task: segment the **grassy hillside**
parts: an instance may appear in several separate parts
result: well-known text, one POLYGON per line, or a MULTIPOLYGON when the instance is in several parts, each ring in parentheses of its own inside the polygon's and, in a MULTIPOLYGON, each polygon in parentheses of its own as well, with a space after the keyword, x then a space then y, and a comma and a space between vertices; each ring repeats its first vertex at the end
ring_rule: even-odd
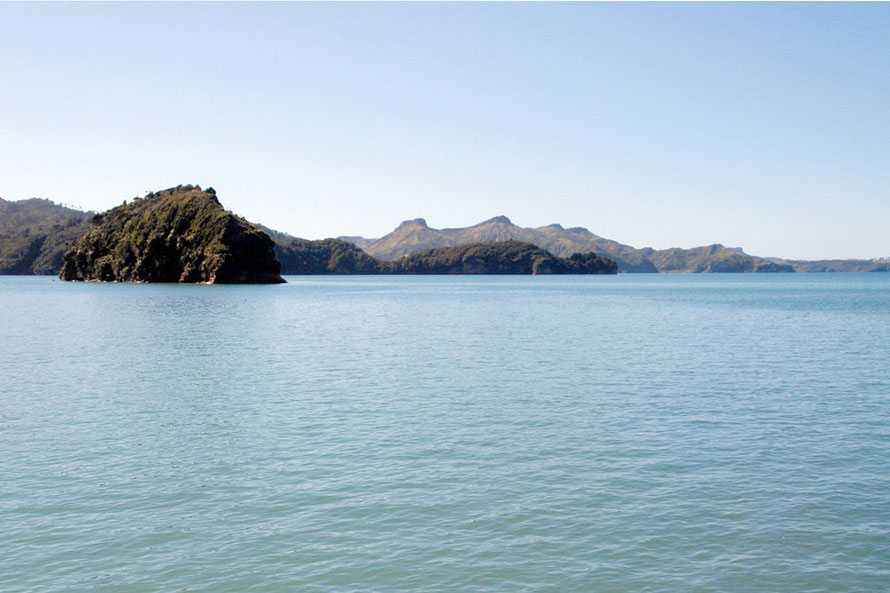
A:
POLYGON ((724 272, 753 272, 757 273, 772 272, 793 272, 794 270, 790 265, 773 262, 718 245, 687 249, 674 248, 663 250, 653 250, 649 258, 657 269, 662 272, 718 273, 724 272))
POLYGON ((59 205, 47 200, 36 198, 13 202, 0 199, 0 274, 56 274, 62 266, 64 253, 89 227, 89 220, 94 213, 80 211, 59 205))

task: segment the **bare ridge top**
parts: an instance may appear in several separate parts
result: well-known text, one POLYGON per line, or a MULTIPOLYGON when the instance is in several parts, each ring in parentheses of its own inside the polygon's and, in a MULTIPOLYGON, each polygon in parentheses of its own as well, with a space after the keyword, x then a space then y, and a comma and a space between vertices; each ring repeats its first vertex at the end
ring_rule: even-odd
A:
POLYGON ((489 219, 475 226, 480 226, 495 223, 499 223, 509 225, 513 224, 507 216, 503 215, 499 215, 489 219))
POLYGON ((415 227, 428 228, 427 221, 423 218, 414 218, 416 219, 407 220, 403 221, 397 228, 402 229, 411 227, 415 227))

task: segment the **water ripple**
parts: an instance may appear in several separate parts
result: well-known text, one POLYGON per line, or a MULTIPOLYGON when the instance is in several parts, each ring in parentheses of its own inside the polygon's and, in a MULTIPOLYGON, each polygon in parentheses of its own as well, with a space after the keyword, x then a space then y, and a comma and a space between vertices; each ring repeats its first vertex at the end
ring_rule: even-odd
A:
POLYGON ((890 382, 884 369, 890 353, 890 283, 885 275, 729 276, 718 277, 514 278, 299 278, 281 287, 80 285, 40 278, 0 278, 0 591, 478 591, 764 591, 880 591, 890 579, 890 382))

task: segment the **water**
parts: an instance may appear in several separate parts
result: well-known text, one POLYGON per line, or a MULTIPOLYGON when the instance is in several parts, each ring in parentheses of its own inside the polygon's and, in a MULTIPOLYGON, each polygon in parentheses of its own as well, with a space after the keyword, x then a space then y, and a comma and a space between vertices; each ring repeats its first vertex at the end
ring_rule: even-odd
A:
POLYGON ((81 592, 366 591, 546 592, 881 591, 890 578, 890 274, 579 277, 293 277, 283 286, 209 286, 70 284, 47 278, 0 278, 0 591, 81 592))

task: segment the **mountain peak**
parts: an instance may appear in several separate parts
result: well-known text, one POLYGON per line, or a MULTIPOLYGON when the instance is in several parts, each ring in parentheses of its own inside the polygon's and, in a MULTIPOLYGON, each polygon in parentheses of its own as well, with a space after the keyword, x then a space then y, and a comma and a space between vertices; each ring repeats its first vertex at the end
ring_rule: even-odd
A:
POLYGON ((425 228, 429 228, 425 219, 423 218, 415 218, 417 219, 407 220, 402 222, 397 228, 420 227, 425 228))
POLYGON ((502 215, 496 216, 485 221, 479 225, 494 223, 500 223, 505 224, 512 225, 511 220, 507 216, 502 215))

